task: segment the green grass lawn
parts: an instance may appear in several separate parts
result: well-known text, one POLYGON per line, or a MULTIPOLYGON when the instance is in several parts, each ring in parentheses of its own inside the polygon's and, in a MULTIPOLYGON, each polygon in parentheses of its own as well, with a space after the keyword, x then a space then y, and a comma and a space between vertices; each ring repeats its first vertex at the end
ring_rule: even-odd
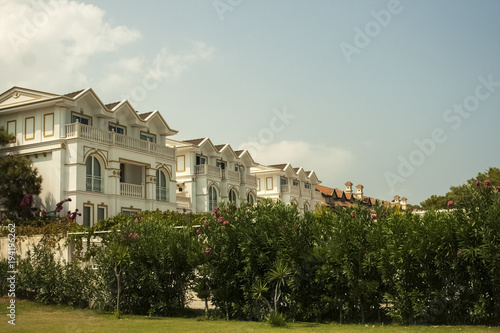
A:
POLYGON ((374 332, 500 332, 500 327, 468 326, 410 326, 349 325, 301 323, 294 323, 285 328, 272 328, 263 323, 216 320, 206 320, 199 318, 167 318, 132 316, 124 316, 120 319, 116 319, 112 314, 102 314, 95 311, 75 309, 63 306, 47 306, 32 302, 16 299, 16 326, 8 325, 7 309, 9 298, 0 298, 1 315, 0 332, 68 332, 72 333, 85 332, 229 332, 361 332, 369 331, 374 332))

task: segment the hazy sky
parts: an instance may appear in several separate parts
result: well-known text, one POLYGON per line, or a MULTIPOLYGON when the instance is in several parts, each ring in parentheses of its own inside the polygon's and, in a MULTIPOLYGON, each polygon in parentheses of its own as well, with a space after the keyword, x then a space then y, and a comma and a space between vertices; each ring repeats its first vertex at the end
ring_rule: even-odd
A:
POLYGON ((248 147, 257 162, 265 164, 288 163, 315 171, 325 186, 343 188, 346 181, 365 185, 364 194, 389 201, 396 194, 408 197, 409 203, 416 204, 433 194, 444 194, 450 186, 459 184, 492 166, 500 167, 500 1, 427 0, 375 1, 240 0, 94 1, 0 1, 0 89, 4 91, 15 85, 60 94, 91 86, 106 104, 126 98, 141 112, 158 109, 172 128, 180 131, 176 139, 210 137, 215 144, 230 143, 233 148, 248 147))

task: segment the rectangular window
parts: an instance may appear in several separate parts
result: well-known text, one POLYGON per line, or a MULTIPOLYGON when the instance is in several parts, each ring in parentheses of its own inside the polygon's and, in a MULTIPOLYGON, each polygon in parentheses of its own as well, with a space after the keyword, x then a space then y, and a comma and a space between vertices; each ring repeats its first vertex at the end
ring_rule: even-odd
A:
POLYGON ((10 135, 14 136, 14 139, 9 142, 13 143, 16 142, 17 132, 16 120, 12 120, 7 122, 7 133, 10 135))
POLYGON ((98 221, 99 221, 103 220, 107 218, 107 206, 101 205, 99 205, 98 208, 98 215, 97 217, 98 221))
POLYGON ((140 135, 140 139, 143 140, 148 141, 154 143, 156 142, 156 137, 155 135, 143 132, 141 132, 140 135))
POLYGON ((280 185, 287 185, 288 183, 288 179, 284 177, 281 177, 280 180, 280 185))
POLYGON ((266 180, 266 190, 273 190, 273 178, 271 177, 267 177, 266 180))
POLYGON ((196 165, 199 165, 206 164, 206 157, 199 155, 197 155, 196 158, 196 165))
POLYGON ((89 227, 93 225, 93 205, 87 204, 85 204, 83 208, 83 225, 89 227))
POLYGON ((33 140, 35 137, 35 117, 27 117, 29 118, 25 118, 25 140, 33 140))
POLYGON ((121 213, 124 215, 128 216, 136 214, 140 212, 140 209, 123 208, 122 207, 121 213))
POLYGON ((43 136, 45 137, 49 137, 54 135, 54 114, 52 113, 48 114, 44 114, 43 132, 43 136))
POLYGON ((109 123, 108 130, 119 134, 126 135, 126 127, 118 125, 113 123, 109 123))
POLYGON ((222 168, 220 169, 225 170, 226 166, 226 162, 218 160, 216 163, 216 166, 222 168))
POLYGON ((185 156, 183 155, 179 155, 181 156, 177 156, 177 161, 176 170, 177 172, 181 172, 185 171, 185 156))
POLYGON ((91 126, 91 118, 89 117, 78 114, 72 114, 72 118, 71 122, 74 123, 79 122, 80 124, 89 125, 91 126))
POLYGON ((300 184, 300 182, 299 181, 294 179, 293 182, 293 186, 299 186, 300 184))
POLYGON ((304 186, 306 189, 310 189, 311 188, 311 184, 309 183, 305 183, 304 186))

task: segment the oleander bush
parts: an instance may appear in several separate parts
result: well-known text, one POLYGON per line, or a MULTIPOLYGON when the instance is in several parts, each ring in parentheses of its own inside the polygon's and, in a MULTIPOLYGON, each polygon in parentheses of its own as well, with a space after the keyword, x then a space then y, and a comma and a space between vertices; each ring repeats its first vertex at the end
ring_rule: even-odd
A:
MULTIPOLYGON (((404 324, 479 324, 500 325, 500 191, 487 181, 466 185, 460 200, 448 202, 448 210, 443 212, 429 211, 423 216, 383 206, 330 209, 324 208, 301 214, 295 206, 264 199, 255 205, 236 205, 222 203, 215 211, 204 215, 152 212, 145 212, 132 216, 120 215, 101 222, 83 234, 70 236, 77 253, 83 250, 80 261, 71 266, 56 261, 48 248, 34 248, 28 258, 18 261, 18 295, 46 303, 60 303, 99 308, 103 310, 145 315, 178 315, 185 306, 189 289, 195 290, 199 297, 212 302, 216 309, 214 315, 229 319, 256 320, 282 325, 284 321, 389 322, 404 324), (83 247, 83 243, 96 236, 102 237, 102 246, 83 247)), ((5 293, 5 280, 1 289, 5 293)))

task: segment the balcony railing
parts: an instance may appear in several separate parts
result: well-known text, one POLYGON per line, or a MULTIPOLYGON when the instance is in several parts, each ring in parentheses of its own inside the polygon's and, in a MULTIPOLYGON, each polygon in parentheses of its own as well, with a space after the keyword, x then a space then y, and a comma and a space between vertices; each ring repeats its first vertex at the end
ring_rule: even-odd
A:
POLYGON ((292 185, 291 188, 291 193, 294 194, 299 195, 300 193, 300 186, 296 185, 292 185))
POLYGON ((243 175, 242 179, 244 180, 242 182, 248 185, 253 186, 257 186, 257 177, 254 175, 250 175, 246 174, 248 175, 243 175))
POLYGON ((176 196, 177 206, 181 208, 190 208, 191 204, 190 201, 191 201, 190 197, 185 196, 181 195, 177 195, 179 196, 176 196))
POLYGON ((240 182, 240 173, 235 171, 227 170, 222 170, 222 179, 227 180, 238 183, 240 182))
POLYGON ((175 159, 175 149, 147 141, 114 132, 101 129, 78 123, 67 124, 65 128, 65 138, 82 138, 104 144, 118 146, 124 148, 168 158, 175 159))
POLYGON ((143 185, 132 184, 126 183, 120 183, 120 193, 122 196, 136 198, 142 198, 144 197, 143 192, 143 185))
POLYGON ((196 165, 195 168, 195 174, 198 175, 207 175, 209 176, 222 178, 222 172, 221 168, 216 166, 206 164, 202 164, 200 165, 196 165))

